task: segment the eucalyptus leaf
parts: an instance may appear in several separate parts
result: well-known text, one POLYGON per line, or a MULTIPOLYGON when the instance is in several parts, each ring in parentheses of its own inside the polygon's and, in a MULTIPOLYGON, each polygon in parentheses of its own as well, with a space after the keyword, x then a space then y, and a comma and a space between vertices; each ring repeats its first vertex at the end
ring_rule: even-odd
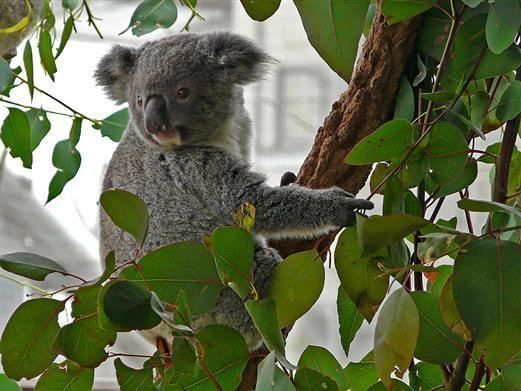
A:
POLYGON ((439 304, 441 315, 445 323, 451 330, 451 331, 469 341, 473 339, 470 331, 461 318, 454 300, 453 291, 452 276, 451 274, 445 283, 439 295, 439 304))
POLYGON ((511 206, 501 203, 495 201, 491 201, 470 199, 463 199, 457 202, 459 208, 466 210, 478 212, 492 212, 503 211, 521 218, 521 211, 511 206))
POLYGON ((414 99, 414 95, 411 84, 409 82, 405 77, 401 77, 400 84, 397 95, 393 118, 396 119, 404 119, 408 121, 412 121, 414 117, 414 107, 415 102, 414 99))
POLYGON ((12 73, 11 69, 8 63, 0 55, 0 91, 2 91, 10 84, 12 73))
POLYGON ((296 386, 298 391, 317 391, 315 390, 339 391, 341 390, 336 382, 332 379, 327 376, 320 373, 319 372, 309 368, 299 368, 295 374, 294 379, 294 383, 296 386))
POLYGON ((116 358, 114 365, 116 372, 117 381, 121 391, 154 391, 157 389, 153 382, 153 367, 149 367, 145 369, 134 369, 124 364, 120 358, 116 358))
POLYGON ((82 368, 71 361, 67 360, 58 364, 52 364, 41 376, 35 386, 34 390, 37 391, 61 390, 68 391, 81 391, 90 390, 93 388, 94 380, 94 369, 90 368, 82 368))
POLYGON ((521 5, 519 0, 496 0, 490 4, 490 8, 487 19, 486 26, 486 39, 489 47, 494 54, 499 54, 512 45, 516 36, 521 26, 521 5))
POLYGON ((392 0, 383 0, 382 5, 382 12, 385 16, 390 25, 401 21, 409 19, 419 14, 424 12, 432 7, 436 4, 436 0, 425 0, 421 2, 414 1, 392 0))
POLYGON ((34 151, 38 147, 40 143, 50 130, 51 124, 47 117, 46 111, 40 108, 40 109, 33 108, 27 111, 26 114, 29 121, 31 132, 31 150, 34 151))
POLYGON ((50 259, 36 254, 20 252, 0 255, 0 267, 7 271, 24 277, 39 281, 43 281, 48 274, 55 273, 67 274, 66 270, 61 265, 50 259))
POLYGON ((252 318, 257 329, 261 335, 268 349, 277 351, 283 354, 285 353, 285 345, 283 337, 278 324, 276 306, 274 300, 270 298, 266 298, 261 300, 248 300, 245 304, 246 309, 252 318))
POLYGON ((516 80, 512 82, 512 83, 504 93, 496 109, 497 118, 503 121, 507 121, 512 119, 518 115, 521 111, 521 81, 516 80))
POLYGON ((25 168, 31 168, 33 159, 31 147, 31 130, 29 120, 26 114, 22 110, 15 108, 9 108, 9 113, 5 119, 1 128, 0 137, 5 147, 9 149, 11 156, 15 158, 19 156, 25 168))
POLYGON ((333 380, 337 383, 340 390, 344 390, 347 389, 347 380, 341 366, 333 355, 323 347, 310 345, 305 350, 302 354, 299 360, 298 365, 299 368, 308 368, 324 375, 333 380))
POLYGON ((251 18, 256 21, 263 21, 267 19, 273 15, 277 11, 280 6, 281 0, 240 0, 245 10, 250 17, 251 18))
POLYGON ((57 71, 55 60, 55 58, 52 52, 52 40, 51 36, 49 32, 45 30, 41 30, 39 35, 39 39, 38 46, 41 62, 44 69, 51 79, 54 81, 54 76, 57 71))
POLYGON ((358 312, 355 304, 351 300, 342 286, 340 286, 338 290, 337 301, 337 309, 339 325, 339 333, 341 337, 341 343, 346 356, 349 354, 350 346, 362 324, 364 319, 360 313, 358 312))
POLYGON ((369 359, 365 358, 359 362, 350 362, 344 370, 347 379, 348 389, 352 391, 366 391, 371 385, 375 384, 378 380, 378 376, 373 358, 369 359))
POLYGON ((60 42, 55 58, 57 59, 63 51, 64 50, 66 45, 70 38, 74 27, 74 18, 71 14, 67 19, 64 25, 61 37, 60 42))
MULTIPOLYGON (((24 67, 26 72, 27 78, 27 84, 29 91, 31 99, 32 100, 34 92, 34 80, 33 57, 32 48, 29 40, 27 40, 24 47, 23 58, 24 67)), ((3 89, 1 80, 0 81, 0 91, 4 90, 3 89)), ((1 68, 1 63, 0 66, 1 68)), ((0 77, 1 78, 1 73, 0 77)))
POLYGON ((128 108, 124 108, 114 113, 103 119, 101 123, 100 130, 102 135, 109 138, 115 142, 119 142, 128 124, 129 119, 129 115, 128 108))
POLYGON ((145 0, 138 5, 132 16, 128 27, 120 33, 120 35, 131 29, 133 35, 138 37, 151 32, 159 28, 167 28, 173 25, 177 18, 177 9, 174 0, 145 0))
POLYGON ((258 366, 257 380, 255 390, 260 391, 295 391, 295 387, 287 375, 279 368, 275 364, 275 352, 271 352, 262 360, 258 366))

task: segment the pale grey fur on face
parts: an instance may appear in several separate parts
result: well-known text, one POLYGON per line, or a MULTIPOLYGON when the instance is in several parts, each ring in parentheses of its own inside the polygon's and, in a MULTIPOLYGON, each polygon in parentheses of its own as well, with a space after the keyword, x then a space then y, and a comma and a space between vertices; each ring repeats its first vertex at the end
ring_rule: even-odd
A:
MULTIPOLYGON (((103 189, 120 188, 136 194, 147 203, 150 214, 149 234, 143 248, 143 253, 174 242, 189 240, 201 240, 218 226, 233 225, 234 212, 244 201, 256 206, 256 218, 253 230, 256 240, 254 264, 254 283, 262 297, 265 293, 274 268, 281 260, 277 252, 266 246, 264 238, 298 237, 302 238, 313 237, 339 227, 351 225, 355 222, 354 208, 371 209, 373 203, 358 199, 338 188, 311 190, 298 186, 268 187, 264 176, 251 171, 249 165, 251 125, 243 104, 242 85, 260 78, 270 58, 250 41, 235 34, 222 32, 205 34, 181 34, 148 43, 137 49, 116 46, 100 61, 95 77, 113 100, 129 103, 130 123, 111 160, 104 179, 103 189), (188 88, 188 97, 180 100, 179 89, 188 88)), ((210 323, 226 324, 240 331, 245 337, 251 349, 257 347, 261 340, 240 298, 229 288, 224 288, 216 306, 209 313, 194 319, 196 329, 210 323)), ((119 262, 130 258, 135 248, 132 238, 113 225, 108 217, 101 210, 101 256, 114 248, 119 262)), ((159 335, 166 337, 164 329, 158 328, 146 334, 151 337, 159 335)))

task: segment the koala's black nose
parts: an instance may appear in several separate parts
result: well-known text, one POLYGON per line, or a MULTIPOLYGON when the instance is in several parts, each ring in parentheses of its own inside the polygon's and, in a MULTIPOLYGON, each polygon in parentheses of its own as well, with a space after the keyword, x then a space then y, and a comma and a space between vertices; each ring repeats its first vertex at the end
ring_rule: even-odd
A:
POLYGON ((158 95, 152 95, 146 100, 144 114, 145 125, 146 131, 151 134, 155 134, 159 132, 168 130, 168 125, 167 104, 165 100, 162 96, 158 95))

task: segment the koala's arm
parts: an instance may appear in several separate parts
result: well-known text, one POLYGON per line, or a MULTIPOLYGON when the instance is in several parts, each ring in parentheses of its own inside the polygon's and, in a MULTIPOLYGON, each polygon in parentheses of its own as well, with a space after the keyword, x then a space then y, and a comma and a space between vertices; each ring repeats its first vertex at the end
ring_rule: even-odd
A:
POLYGON ((355 224, 355 209, 371 209, 374 205, 369 201, 355 198, 350 194, 338 188, 314 190, 295 185, 280 187, 267 186, 264 176, 253 172, 225 153, 212 151, 210 155, 200 159, 202 166, 190 171, 193 189, 197 192, 202 203, 212 214, 217 215, 232 224, 234 213, 244 201, 253 204, 257 210, 253 231, 269 238, 280 238, 285 237, 308 238, 328 232, 336 228, 355 224))

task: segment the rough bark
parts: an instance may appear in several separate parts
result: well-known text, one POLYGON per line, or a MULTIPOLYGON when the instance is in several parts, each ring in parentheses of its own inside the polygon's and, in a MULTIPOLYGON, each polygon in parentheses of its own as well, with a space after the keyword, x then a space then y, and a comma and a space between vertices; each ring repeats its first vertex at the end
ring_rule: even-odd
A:
MULTIPOLYGON (((394 98, 401 78, 414 47, 417 32, 420 22, 418 18, 393 25, 388 25, 383 15, 377 10, 371 31, 365 43, 348 88, 333 105, 331 111, 318 131, 312 148, 299 171, 296 182, 301 185, 312 188, 326 188, 334 185, 356 194, 365 184, 372 166, 350 166, 343 163, 346 156, 359 140, 370 134, 389 119, 394 109, 394 98)), ((281 241, 271 243, 284 256, 311 248, 316 241, 281 241)), ((246 369, 239 390, 254 390, 256 381, 256 366, 260 360, 250 360, 246 369)), ((334 236, 321 240, 321 246, 329 247, 334 237, 334 236)))

